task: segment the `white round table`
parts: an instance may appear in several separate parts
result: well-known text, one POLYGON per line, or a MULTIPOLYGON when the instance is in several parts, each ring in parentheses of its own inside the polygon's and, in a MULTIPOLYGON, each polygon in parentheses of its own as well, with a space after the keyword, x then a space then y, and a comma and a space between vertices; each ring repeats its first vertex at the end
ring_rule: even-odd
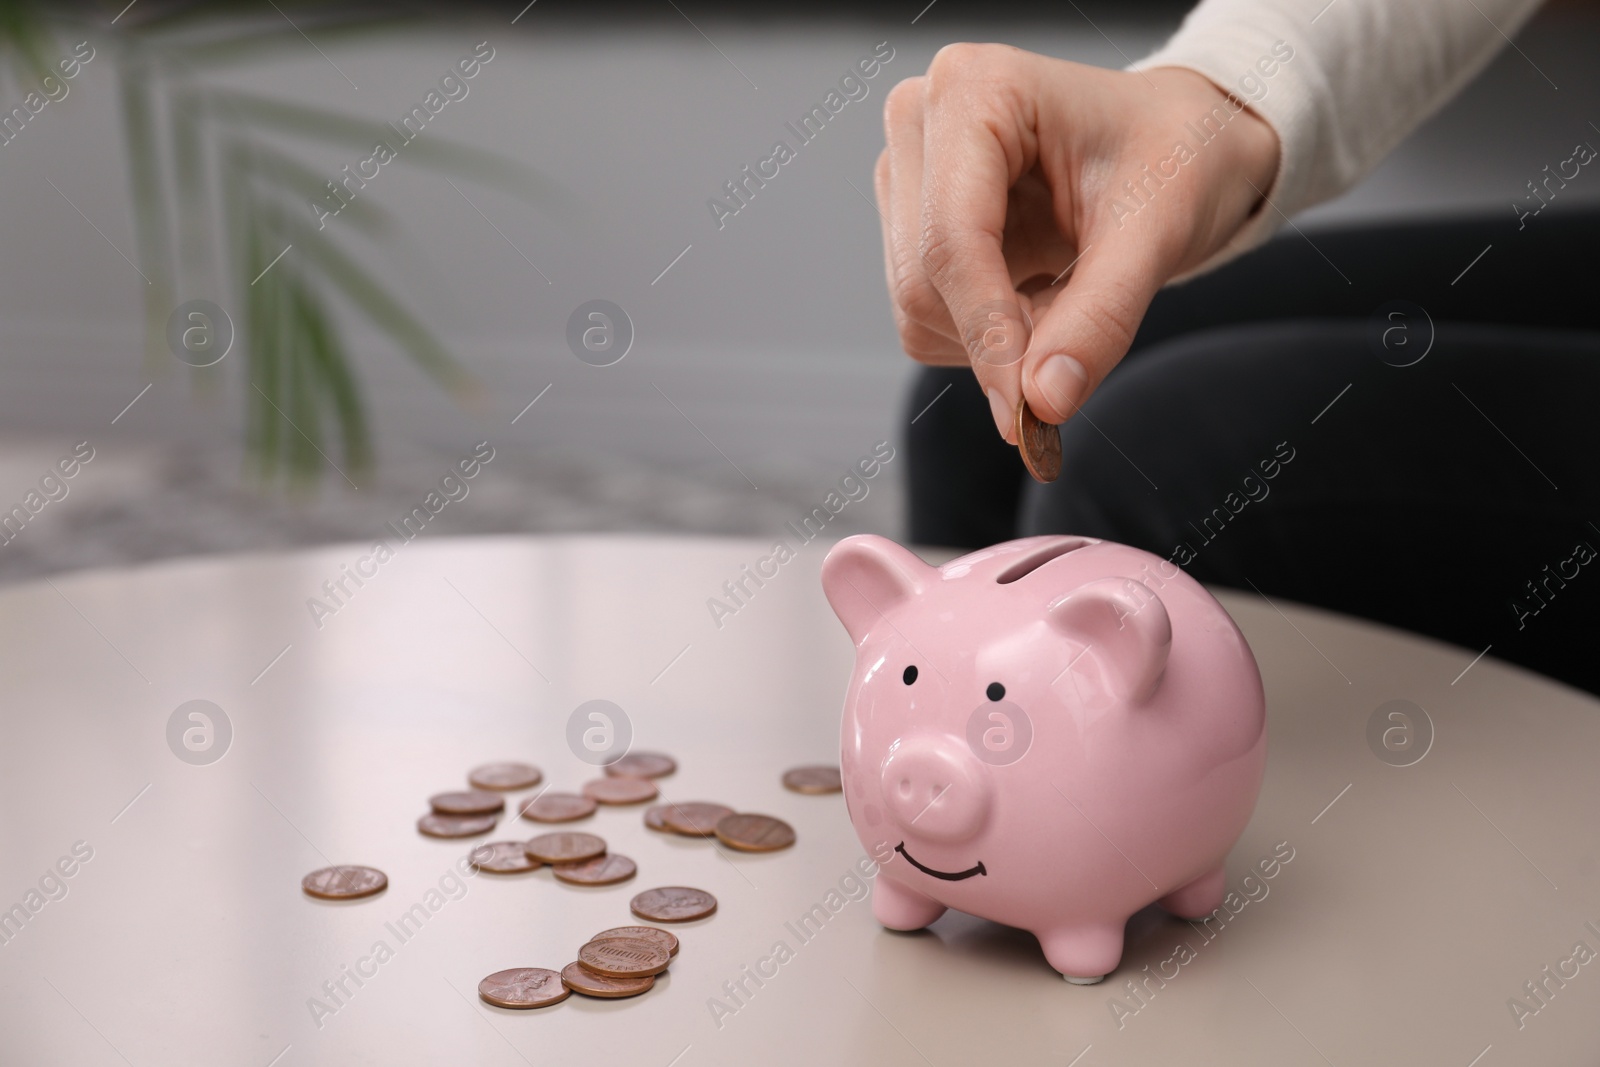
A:
POLYGON ((1436 1064, 1457 1067, 1573 1063, 1600 1048, 1600 774, 1600 706, 1592 698, 1464 650, 1253 595, 1222 595, 1259 657, 1269 701, 1270 757, 1256 815, 1227 863, 1239 913, 1209 931, 1148 910, 1133 918, 1123 966, 1101 986, 1072 987, 1047 966, 1032 936, 954 913, 917 935, 887 933, 875 924, 841 797, 789 793, 779 775, 793 764, 837 761, 837 727, 852 648, 819 591, 820 543, 809 546, 718 626, 706 602, 770 548, 763 542, 622 537, 418 539, 379 564, 366 544, 70 575, 0 593, 4 741, 0 745, 0 1061, 8 1063, 268 1065, 606 1063, 683 1067, 705 1064, 1436 1064), (441 842, 414 829, 431 793, 464 787, 467 769, 489 760, 530 760, 555 789, 574 790, 598 773, 568 748, 568 716, 589 699, 612 700, 627 713, 636 747, 672 753, 680 770, 660 783, 668 799, 708 799, 788 819, 800 840, 787 851, 753 856, 646 830, 639 807, 607 808, 580 824, 638 862, 639 876, 616 887, 577 888, 535 873, 458 878, 454 867, 478 841, 531 837, 540 827, 509 816, 486 838, 441 842), (505 967, 566 965, 591 933, 631 922, 628 899, 655 885, 701 886, 721 900, 714 916, 676 929, 684 948, 654 990, 634 1000, 571 999, 533 1012, 499 1010, 476 998, 478 980, 505 967), (388 890, 364 901, 324 904, 301 893, 300 877, 330 863, 366 863, 388 872, 388 890), (232 731, 220 760, 221 724, 169 743, 169 719, 194 699, 220 707, 232 731), (1273 878, 1242 879, 1274 856, 1273 878))

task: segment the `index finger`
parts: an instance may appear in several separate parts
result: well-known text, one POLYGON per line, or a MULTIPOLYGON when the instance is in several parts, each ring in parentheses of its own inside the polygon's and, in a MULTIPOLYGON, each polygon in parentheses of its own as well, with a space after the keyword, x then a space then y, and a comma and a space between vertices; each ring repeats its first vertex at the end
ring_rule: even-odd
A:
POLYGON ((1011 109, 1017 50, 996 46, 952 44, 937 54, 927 74, 921 251, 932 282, 948 308, 981 386, 989 397, 1002 436, 1011 441, 1013 415, 1021 399, 1021 359, 1032 331, 1005 264, 1002 243, 1010 187, 1026 169, 1033 147, 1031 133, 1011 109))

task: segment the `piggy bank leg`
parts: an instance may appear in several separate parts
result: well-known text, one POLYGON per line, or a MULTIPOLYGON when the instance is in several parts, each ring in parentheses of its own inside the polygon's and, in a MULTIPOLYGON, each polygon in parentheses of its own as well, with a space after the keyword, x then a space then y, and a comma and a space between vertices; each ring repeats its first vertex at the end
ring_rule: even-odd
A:
POLYGON ((1048 962, 1070 983, 1085 985, 1098 983, 1119 964, 1123 951, 1125 922, 1081 924, 1044 932, 1037 935, 1048 962))
POLYGON ((1220 866, 1160 899, 1158 903, 1169 912, 1183 919, 1200 919, 1208 916, 1222 904, 1226 890, 1224 869, 1220 866))
POLYGON ((873 910, 875 918, 884 926, 892 930, 908 931, 922 929, 940 917, 946 910, 945 906, 887 877, 878 878, 873 890, 873 910))

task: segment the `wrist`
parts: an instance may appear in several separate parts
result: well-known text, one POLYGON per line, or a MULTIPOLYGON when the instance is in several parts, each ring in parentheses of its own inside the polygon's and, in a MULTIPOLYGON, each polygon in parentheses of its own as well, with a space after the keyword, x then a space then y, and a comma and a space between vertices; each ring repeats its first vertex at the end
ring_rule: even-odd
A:
MULTIPOLYGON (((1231 165, 1229 170, 1246 178, 1263 197, 1270 191, 1280 169, 1281 143, 1274 127, 1243 99, 1219 86, 1203 74, 1185 67, 1156 67, 1143 72, 1161 91, 1176 94, 1175 112, 1194 122, 1220 108, 1228 117, 1226 138, 1219 138, 1220 145, 1228 154, 1231 165)), ((1258 196, 1251 212, 1260 207, 1258 196)))

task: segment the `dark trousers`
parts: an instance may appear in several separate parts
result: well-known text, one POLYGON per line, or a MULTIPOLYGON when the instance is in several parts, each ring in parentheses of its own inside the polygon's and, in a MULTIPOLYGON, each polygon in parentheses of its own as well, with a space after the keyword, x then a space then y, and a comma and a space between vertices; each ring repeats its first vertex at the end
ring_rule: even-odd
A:
POLYGON ((1515 217, 1375 226, 1301 236, 1291 233, 1211 274, 1159 294, 1127 359, 1063 429, 1063 473, 1055 484, 1035 485, 995 431, 986 401, 966 369, 921 370, 906 407, 911 537, 917 543, 975 547, 1025 535, 1069 532, 1118 540, 1170 558, 1202 581, 1318 605, 1481 650, 1600 694, 1600 417, 1600 211, 1560 213, 1553 207, 1518 231, 1515 217))

